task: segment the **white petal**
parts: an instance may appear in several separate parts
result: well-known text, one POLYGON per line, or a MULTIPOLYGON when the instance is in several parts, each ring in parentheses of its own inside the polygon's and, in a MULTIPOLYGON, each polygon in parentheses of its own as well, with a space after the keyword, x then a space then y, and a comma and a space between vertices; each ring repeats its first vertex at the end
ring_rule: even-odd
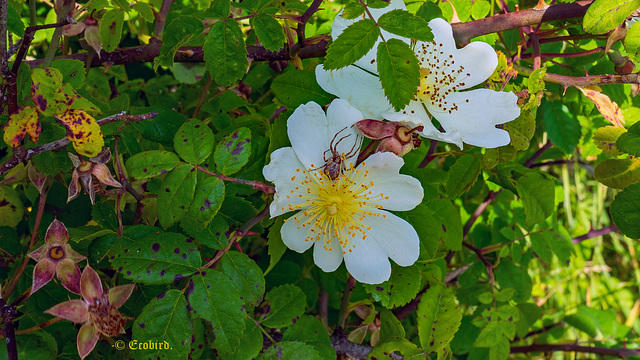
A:
POLYGON ((337 99, 330 104, 326 115, 320 106, 314 102, 299 106, 288 120, 287 131, 294 150, 297 156, 307 169, 318 168, 322 167, 331 156, 330 148, 336 150, 340 153, 357 153, 361 140, 352 125, 364 118, 362 114, 345 100, 337 99))
POLYGON ((297 196, 291 196, 292 189, 296 193, 300 193, 301 190, 294 189, 302 184, 295 182, 291 179, 294 176, 303 176, 301 172, 295 171, 298 169, 303 170, 303 166, 298 159, 295 153, 291 147, 278 149, 271 154, 271 162, 263 168, 263 174, 265 178, 275 184, 276 190, 273 201, 270 205, 270 216, 274 217, 290 211, 289 206, 294 206, 302 203, 305 201, 297 196))
POLYGON ((302 212, 298 212, 287 220, 281 228, 281 234, 283 242, 288 248, 297 252, 302 253, 309 249, 315 242, 311 240, 307 240, 307 235, 309 231, 309 227, 302 227, 301 225, 306 218, 302 212), (298 220, 296 222, 295 216, 298 220))
POLYGON ((513 120, 519 116, 521 110, 516 106, 517 96, 509 92, 500 92, 487 89, 478 89, 450 94, 445 99, 450 103, 455 103, 459 108, 450 114, 427 104, 428 109, 441 124, 446 132, 447 141, 455 143, 462 142, 472 145, 492 148, 507 145, 510 141, 508 132, 495 128, 495 125, 505 123, 513 120))
POLYGON ((336 270, 342 262, 343 258, 342 249, 337 239, 338 238, 334 238, 331 243, 327 245, 317 242, 314 247, 314 261, 318 267, 319 267, 325 272, 332 272, 336 270))
POLYGON ((367 158, 364 163, 363 170, 368 170, 369 174, 367 180, 371 180, 374 184, 370 189, 374 195, 382 193, 387 198, 375 203, 386 209, 400 211, 407 211, 412 209, 422 202, 424 193, 423 189, 419 181, 411 176, 398 174, 400 169, 404 163, 403 159, 392 153, 388 152, 374 154, 367 158))
POLYGON ((379 284, 389 279, 391 272, 391 268, 386 251, 380 247, 378 243, 368 238, 364 240, 358 237, 351 238, 351 242, 354 246, 351 250, 346 252, 343 256, 347 270, 357 281, 368 284, 379 284))
MULTIPOLYGON (((445 54, 454 54, 457 49, 453 35, 452 28, 450 24, 443 19, 439 18, 435 18, 428 22, 434 36, 433 42, 435 42, 437 47, 445 54)), ((415 49, 420 49, 421 42, 417 42, 415 49)))
POLYGON ((381 113, 388 111, 392 108, 384 94, 381 84, 378 77, 354 66, 350 66, 337 70, 327 71, 321 66, 316 66, 316 77, 320 86, 326 91, 348 101, 353 106, 363 113, 363 118, 382 119, 381 113))
POLYGON ((308 169, 321 166, 324 162, 323 157, 323 153, 327 150, 333 134, 329 136, 327 121, 326 115, 320 105, 314 102, 310 102, 306 104, 299 106, 289 118, 287 121, 287 132, 294 151, 302 164, 308 169))
POLYGON ((378 212, 386 216, 382 217, 366 217, 363 225, 372 227, 367 233, 368 237, 365 241, 375 241, 387 254, 392 259, 399 265, 404 266, 409 266, 417 261, 419 254, 419 238, 413 226, 406 221, 393 214, 383 211, 378 212))
MULTIPOLYGON (((436 128, 431 121, 431 117, 425 110, 425 108, 422 102, 415 101, 411 101, 409 105, 399 112, 390 111, 382 114, 384 118, 391 121, 400 122, 409 127, 413 128, 420 125, 424 126, 423 132, 419 132, 420 136, 431 139, 455 143, 455 141, 449 141, 447 136, 436 128)), ((462 141, 458 144, 462 149, 462 141)))

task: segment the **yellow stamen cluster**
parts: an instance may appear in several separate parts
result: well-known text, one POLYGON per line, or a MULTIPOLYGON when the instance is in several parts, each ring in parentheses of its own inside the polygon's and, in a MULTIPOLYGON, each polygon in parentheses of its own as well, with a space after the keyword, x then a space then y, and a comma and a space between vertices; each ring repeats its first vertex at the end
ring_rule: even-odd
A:
POLYGON ((374 194, 372 190, 374 183, 370 178, 369 171, 363 169, 365 164, 356 168, 351 162, 336 179, 332 180, 322 171, 311 165, 311 169, 306 170, 296 169, 300 176, 294 176, 290 179, 298 185, 290 193, 287 198, 297 197, 304 200, 301 204, 287 206, 289 211, 302 210, 287 220, 294 221, 298 224, 298 229, 307 229, 307 235, 305 241, 316 241, 322 244, 327 251, 332 251, 331 242, 336 238, 342 247, 343 254, 353 251, 355 245, 350 241, 357 236, 363 240, 367 238, 366 232, 372 228, 363 226, 364 218, 371 217, 387 216, 370 210, 383 208, 377 202, 389 198, 382 193, 374 194))
MULTIPOLYGON (((458 110, 458 104, 447 100, 447 96, 451 93, 458 91, 460 87, 466 86, 464 80, 471 75, 465 71, 464 66, 460 65, 456 65, 452 54, 446 55, 442 49, 443 43, 429 42, 431 43, 422 43, 420 48, 416 50, 421 71, 421 82, 414 100, 424 102, 438 108, 442 111, 450 114, 454 111, 458 110)), ((466 102, 470 102, 467 98, 466 102)))

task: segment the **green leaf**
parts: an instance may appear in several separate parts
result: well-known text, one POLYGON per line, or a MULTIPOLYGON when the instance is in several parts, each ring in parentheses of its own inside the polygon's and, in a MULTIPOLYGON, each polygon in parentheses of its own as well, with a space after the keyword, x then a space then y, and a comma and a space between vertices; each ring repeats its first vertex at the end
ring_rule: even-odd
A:
POLYGON ((417 311, 418 331, 421 347, 428 353, 437 352, 447 346, 452 340, 460 325, 462 317, 462 311, 455 301, 455 297, 452 291, 448 288, 442 285, 435 283, 430 283, 430 286, 420 299, 417 311))
POLYGON ((414 298, 420 290, 421 282, 422 277, 419 268, 415 265, 406 267, 395 266, 392 271, 390 279, 380 284, 375 285, 369 284, 364 284, 365 290, 372 295, 375 300, 379 302, 385 307, 389 309, 405 305, 414 298))
POLYGON ((597 164, 594 170, 594 178, 601 183, 611 188, 622 189, 640 180, 640 158, 623 158, 621 159, 607 159, 597 164))
POLYGON ((527 110, 523 110, 518 118, 502 125, 504 130, 508 131, 511 139, 510 144, 512 147, 519 151, 523 151, 529 149, 530 142, 535 132, 536 125, 535 118, 532 112, 527 110))
POLYGON ((482 157, 470 154, 466 154, 456 160, 456 162, 449 170, 450 175, 446 185, 446 194, 450 199, 454 199, 460 196, 468 190, 475 182, 481 171, 481 158, 482 157))
POLYGON ((25 29, 24 23, 22 21, 20 15, 10 4, 7 8, 7 30, 13 33, 21 38, 24 37, 25 29))
POLYGON ((625 48, 631 60, 636 63, 640 63, 640 25, 636 25, 635 22, 628 30, 624 42, 625 48))
POLYGON ((124 277, 133 281, 148 284, 169 284, 180 280, 196 272, 201 264, 200 254, 192 240, 185 238, 182 234, 165 232, 156 233, 131 241, 121 241, 113 249, 111 262, 112 266, 124 275, 124 277))
POLYGON ((404 359, 420 360, 424 360, 428 359, 421 349, 407 339, 398 337, 389 337, 379 341, 367 356, 367 360, 371 360, 389 358, 389 354, 396 352, 404 355, 404 359))
POLYGON ((337 69, 348 66, 361 58, 370 51, 375 44, 380 34, 380 29, 372 19, 363 19, 348 26, 328 48, 324 64, 324 68, 328 70, 337 69))
POLYGON ((497 345, 502 337, 502 331, 501 323, 496 319, 492 319, 495 321, 491 321, 484 327, 483 327, 477 339, 475 340, 473 345, 476 347, 490 348, 497 345))
POLYGON ((265 301, 268 305, 265 312, 260 315, 259 321, 264 326, 272 328, 281 328, 291 326, 297 318, 303 315, 306 307, 306 297, 301 289, 294 285, 286 284, 274 288, 266 294, 265 301))
POLYGON ((174 146, 175 150, 181 158, 187 162, 194 164, 201 164, 210 155, 213 150, 214 140, 214 136, 212 131, 209 126, 196 119, 190 119, 183 123, 174 137, 174 146))
POLYGON ((105 52, 113 52, 120 42, 124 20, 124 11, 120 9, 112 9, 105 13, 100 22, 100 41, 105 52))
POLYGON ((599 34, 607 32, 614 29, 624 21, 632 12, 640 7, 640 0, 596 0, 588 8, 583 20, 583 28, 588 32, 594 34, 599 34))
POLYGON ((222 86, 227 86, 231 85, 243 77, 246 72, 248 64, 247 53, 243 35, 239 25, 235 20, 229 19, 217 22, 212 25, 203 47, 205 64, 215 82, 222 86))
POLYGON ((194 38, 197 38, 204 30, 204 26, 201 19, 194 16, 182 15, 175 18, 169 23, 166 26, 163 33, 162 44, 160 51, 159 56, 154 59, 154 71, 160 66, 172 67, 174 57, 179 47, 184 45, 194 38))
POLYGON ((322 89, 317 83, 315 73, 311 71, 294 69, 284 73, 273 80, 271 88, 275 95, 283 104, 289 108, 294 109, 303 104, 313 101, 322 106, 329 104, 334 97, 322 89))
POLYGON ((594 133, 592 138, 597 147, 603 151, 606 154, 613 156, 618 156, 624 154, 616 147, 616 142, 621 135, 627 131, 625 128, 613 126, 606 126, 597 129, 594 133))
POLYGON ((112 4, 113 3, 117 4, 120 8, 126 12, 129 12, 130 8, 130 5, 128 1, 124 0, 112 0, 112 4))
POLYGON ((232 282, 236 288, 245 304, 249 304, 256 306, 260 303, 265 291, 265 280, 261 268, 257 265, 255 261, 251 259, 246 255, 242 253, 233 251, 235 252, 227 252, 220 260, 216 269, 219 270, 227 276, 228 280, 232 282))
POLYGON ((628 131, 620 135, 616 142, 616 146, 619 150, 629 154, 633 156, 640 157, 640 122, 637 122, 629 128, 628 131))
POLYGON ((476 20, 482 19, 488 15, 491 9, 491 6, 489 2, 485 0, 481 0, 479 1, 475 1, 472 7, 471 12, 471 16, 476 20))
POLYGON ((170 171, 178 165, 179 159, 175 153, 167 151, 156 150, 152 150, 132 155, 126 162, 126 167, 129 175, 136 179, 144 179, 153 177, 170 171))
POLYGON ((211 13, 213 18, 216 18, 225 19, 229 16, 230 10, 230 1, 228 0, 213 0, 212 5, 209 9, 209 13, 211 13))
POLYGON ((268 241, 267 243, 268 245, 269 265, 266 271, 264 272, 265 276, 268 274, 279 261, 285 252, 287 248, 282 239, 281 233, 281 229, 284 223, 284 218, 281 216, 276 219, 275 223, 271 227, 269 232, 267 236, 268 241))
POLYGON ((66 112, 74 101, 75 97, 66 93, 63 88, 62 82, 63 76, 59 69, 51 68, 44 69, 38 68, 32 70, 31 77, 33 82, 32 93, 32 99, 38 110, 46 116, 53 116, 66 112))
POLYGON ((415 54, 409 45, 402 41, 397 39, 390 39, 386 43, 382 42, 378 45, 377 54, 377 63, 380 79, 386 96, 389 101, 396 111, 402 110, 412 99, 415 94, 420 83, 420 68, 415 54))
POLYGON ((406 333, 404 328, 400 322, 391 311, 383 307, 380 311, 380 338, 381 340, 387 337, 405 337, 406 333))
MULTIPOLYGON (((135 4, 134 4, 132 8, 139 13, 142 18, 146 21, 152 24, 155 19, 151 6, 147 3, 139 2, 135 4)), ((162 34, 166 36, 166 33, 162 34)), ((163 37, 164 41, 165 37, 163 37)))
POLYGON ((295 360, 299 359, 322 360, 318 351, 313 346, 299 342, 295 342, 283 341, 276 344, 272 345, 261 353, 256 359, 259 360, 295 360))
POLYGON ((553 249, 552 245, 548 240, 548 238, 544 236, 540 233, 531 233, 530 237, 533 249, 540 258, 544 261, 548 263, 552 260, 553 253, 553 249))
POLYGON ((295 341, 304 343, 312 346, 318 353, 321 359, 336 359, 336 350, 331 346, 331 342, 327 331, 320 320, 310 315, 304 315, 285 331, 282 340, 285 341, 295 341))
POLYGON ((212 348, 226 353, 233 352, 239 345, 245 327, 243 302, 236 288, 226 275, 216 270, 209 270, 201 272, 201 275, 192 277, 193 285, 193 291, 188 292, 188 300, 193 318, 201 318, 208 321, 212 326, 215 337, 212 348))
POLYGON ((364 12, 365 8, 359 2, 355 1, 356 2, 350 2, 345 5, 341 12, 339 16, 345 19, 351 20, 360 17, 364 12))
POLYGON ((568 107, 559 100, 547 101, 543 106, 542 113, 547 133, 551 142, 566 154, 571 154, 575 149, 579 141, 581 134, 581 127, 579 122, 575 115, 571 113, 568 107))
POLYGON ((439 6, 435 3, 430 1, 425 1, 420 7, 416 13, 416 15, 421 17, 427 22, 435 18, 442 17, 442 12, 439 6))
POLYGON ((542 221, 548 217, 554 212, 555 206, 555 196, 554 181, 539 173, 535 172, 529 172, 518 179, 518 181, 516 185, 519 197, 520 197, 524 206, 526 221, 526 226, 530 227, 542 221))
POLYGON ((129 353, 137 359, 159 358, 170 359, 185 359, 189 355, 193 326, 188 316, 187 303, 182 292, 172 289, 151 300, 144 308, 132 326, 133 338, 139 342, 168 343, 168 348, 144 350, 140 348, 129 353))
POLYGON ((24 216, 23 205, 18 192, 11 187, 7 186, 0 186, 0 226, 16 227, 23 217, 24 216))
POLYGON ((461 22, 464 22, 468 20, 471 14, 472 8, 472 4, 473 6, 472 0, 452 0, 451 2, 454 7, 458 17, 461 22))
POLYGON ((133 123, 132 125, 145 139, 161 143, 172 146, 175 133, 177 132, 179 127, 185 120, 184 116, 180 113, 169 109, 159 108, 147 108, 147 111, 157 111, 158 115, 152 119, 133 123))
POLYGON ((194 198, 196 185, 196 173, 194 167, 188 164, 181 164, 174 168, 167 176, 162 183, 160 191, 157 199, 158 209, 162 209, 158 213, 158 218, 160 225, 166 228, 181 220, 187 212, 194 198))
POLYGON ((528 301, 531 297, 532 285, 531 279, 525 270, 515 264, 511 260, 505 259, 501 259, 500 265, 494 272, 496 279, 500 285, 501 289, 512 288, 515 290, 514 301, 520 303, 528 301))
POLYGON ((285 38, 284 32, 282 26, 272 15, 262 13, 250 19, 250 23, 256 33, 257 38, 266 50, 277 51, 283 47, 285 38))
POLYGON ((66 59, 58 59, 52 62, 51 67, 59 70, 63 77, 62 82, 71 84, 75 89, 81 89, 83 86, 86 77, 85 72, 85 65, 82 61, 78 60, 66 59))
POLYGON ((405 10, 397 9, 385 13, 378 19, 378 23, 381 28, 391 33, 420 41, 433 41, 433 35, 427 21, 425 21, 422 17, 412 14, 405 10))
POLYGON ((251 148, 250 144, 251 140, 251 132, 249 128, 242 127, 225 136, 216 147, 214 155, 214 160, 217 171, 225 175, 230 175, 239 171, 248 161, 251 152, 251 148))
POLYGON ((640 238, 640 200, 640 181, 627 187, 622 191, 616 195, 610 209, 611 215, 614 221, 622 233, 631 238, 640 238))
POLYGON ((498 343, 490 348, 489 355, 489 360, 505 360, 509 357, 510 351, 510 344, 507 338, 501 337, 498 343))
POLYGON ((518 337, 523 338, 529 332, 530 328, 534 325, 537 320, 541 318, 543 313, 542 308, 532 303, 524 303, 516 305, 520 314, 519 317, 520 320, 515 324, 516 326, 518 337))
POLYGON ((224 183, 221 179, 199 172, 197 176, 197 183, 193 200, 189 208, 187 216, 182 219, 181 226, 189 226, 194 231, 203 231, 213 219, 221 207, 225 196, 225 187, 224 183), (188 225, 184 224, 189 223, 188 225))
POLYGON ((237 348, 233 354, 225 354, 219 358, 228 359, 247 360, 256 359, 262 348, 263 340, 263 334, 261 331, 259 326, 254 322, 253 318, 245 317, 245 330, 240 341, 242 345, 237 348))

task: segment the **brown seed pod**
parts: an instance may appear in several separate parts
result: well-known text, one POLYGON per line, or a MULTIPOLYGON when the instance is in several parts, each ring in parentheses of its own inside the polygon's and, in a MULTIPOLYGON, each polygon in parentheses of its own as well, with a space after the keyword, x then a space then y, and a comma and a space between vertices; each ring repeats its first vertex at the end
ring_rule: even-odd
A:
POLYGON ((366 137, 376 140, 381 140, 375 152, 393 152, 399 156, 403 156, 411 150, 420 146, 421 140, 415 131, 421 131, 425 128, 422 126, 418 126, 412 129, 406 126, 396 122, 387 122, 371 119, 364 119, 355 124, 356 128, 366 137))

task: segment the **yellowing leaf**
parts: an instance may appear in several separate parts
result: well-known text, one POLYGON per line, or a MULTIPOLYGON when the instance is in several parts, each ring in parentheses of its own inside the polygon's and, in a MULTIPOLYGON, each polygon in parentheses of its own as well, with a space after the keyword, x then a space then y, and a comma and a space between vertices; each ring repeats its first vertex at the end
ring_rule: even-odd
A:
POLYGON ((582 93, 595 103, 596 106, 602 115, 614 125, 622 128, 625 121, 624 117, 617 103, 613 101, 606 95, 600 92, 587 88, 577 87, 582 93))
POLYGON ((103 135, 99 126, 93 117, 82 110, 76 109, 71 109, 61 115, 56 116, 57 121, 64 125, 67 130, 67 138, 73 142, 74 147, 78 153, 90 157, 94 157, 101 151, 104 144, 103 135))
POLYGON ((32 98, 38 110, 47 116, 52 116, 63 113, 69 109, 78 96, 72 93, 65 92, 62 83, 63 76, 59 70, 54 68, 48 68, 44 69, 33 69, 31 76, 33 82, 32 89, 32 98))
POLYGON ((623 152, 619 151, 616 146, 616 142, 619 136, 627 131, 624 127, 609 126, 605 126, 597 129, 594 133, 592 138, 596 146, 600 149, 606 154, 614 156, 618 156, 624 154, 623 152))
POLYGON ((20 109, 18 112, 11 115, 7 124, 4 129, 4 139, 5 143, 14 147, 18 147, 26 134, 29 134, 31 139, 36 144, 41 130, 37 109, 33 107, 26 107, 20 109))

